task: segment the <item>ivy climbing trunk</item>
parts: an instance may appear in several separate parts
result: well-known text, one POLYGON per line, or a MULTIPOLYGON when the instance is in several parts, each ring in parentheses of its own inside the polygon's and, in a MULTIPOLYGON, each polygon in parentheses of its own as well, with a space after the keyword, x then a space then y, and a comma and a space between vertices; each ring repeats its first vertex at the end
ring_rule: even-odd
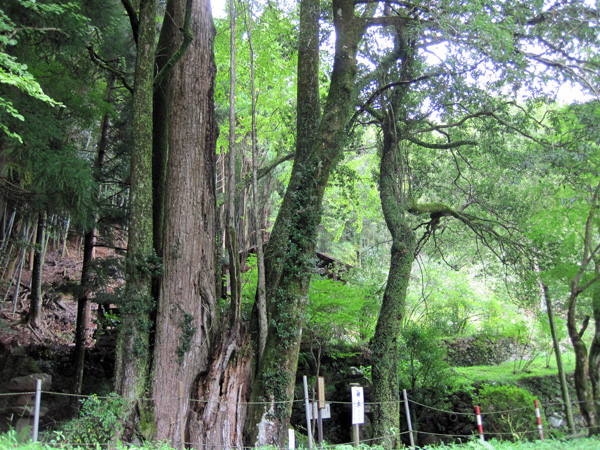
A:
POLYGON ((397 162, 398 152, 398 139, 394 129, 394 123, 385 119, 383 127, 384 140, 380 168, 380 197, 386 225, 392 236, 391 259, 389 274, 375 331, 371 346, 372 352, 372 361, 373 401, 377 404, 374 411, 374 436, 384 448, 396 448, 400 446, 400 421, 399 401, 400 387, 398 381, 398 358, 399 350, 398 345, 407 292, 416 244, 415 235, 408 222, 406 215, 408 207, 406 197, 401 193, 402 177, 402 169, 397 162))
POLYGON ((133 145, 131 157, 131 172, 129 225, 125 293, 120 303, 121 321, 117 343, 117 355, 115 371, 115 390, 126 399, 130 401, 131 415, 125 435, 133 433, 134 415, 142 409, 140 403, 145 390, 148 375, 149 351, 150 314, 154 306, 151 295, 151 276, 146 263, 153 250, 152 234, 152 110, 156 9, 156 0, 140 0, 138 17, 139 23, 139 31, 137 37, 137 53, 134 78, 135 82, 133 101, 133 145))
MULTIPOLYGON (((215 266, 216 222, 215 171, 217 127, 214 115, 214 81, 216 70, 213 53, 214 31, 209 0, 170 0, 167 5, 169 18, 176 24, 175 30, 185 30, 186 17, 189 17, 189 30, 193 38, 188 48, 175 62, 167 84, 168 114, 168 143, 169 151, 167 165, 164 232, 163 273, 157 315, 153 383, 155 439, 168 441, 174 448, 181 445, 181 431, 185 432, 185 439, 189 439, 190 407, 189 398, 198 396, 193 390, 194 383, 199 374, 209 371, 209 357, 214 336, 218 328, 215 266), (180 429, 177 395, 179 382, 183 383, 184 415, 184 431, 180 429)), ((176 33, 172 38, 175 48, 181 48, 185 36, 176 33)))
POLYGON ((245 431, 246 445, 279 445, 286 436, 291 410, 298 356, 310 277, 314 267, 314 257, 317 227, 321 219, 321 206, 325 186, 342 150, 353 103, 356 74, 356 52, 364 27, 354 12, 354 2, 350 0, 334 0, 332 5, 336 38, 335 56, 329 91, 322 117, 318 116, 318 89, 315 93, 314 86, 318 86, 318 49, 318 1, 306 0, 301 2, 300 49, 304 45, 309 46, 307 57, 298 57, 298 130, 295 159, 290 180, 269 241, 265 251, 266 293, 268 317, 268 329, 264 353, 258 366, 250 401, 245 431))
MULTIPOLYGON (((407 164, 400 151, 401 132, 398 125, 404 114, 403 111, 410 83, 401 83, 380 97, 380 110, 371 112, 381 125, 383 141, 380 165, 379 190, 382 209, 386 224, 392 238, 390 268, 373 339, 371 344, 372 362, 373 399, 375 403, 373 429, 376 442, 387 449, 401 447, 400 432, 400 388, 398 380, 399 364, 399 341, 406 302, 406 298, 416 246, 416 236, 410 225, 407 215, 412 205, 412 201, 409 188, 407 164)), ((385 68, 390 62, 394 66, 400 63, 399 79, 405 82, 412 78, 416 51, 416 42, 415 35, 410 39, 407 27, 398 23, 393 29, 394 45, 393 58, 380 66, 380 72, 377 76, 377 81, 380 86, 386 85, 385 68)), ((384 12, 386 16, 391 13, 387 7, 384 12)))

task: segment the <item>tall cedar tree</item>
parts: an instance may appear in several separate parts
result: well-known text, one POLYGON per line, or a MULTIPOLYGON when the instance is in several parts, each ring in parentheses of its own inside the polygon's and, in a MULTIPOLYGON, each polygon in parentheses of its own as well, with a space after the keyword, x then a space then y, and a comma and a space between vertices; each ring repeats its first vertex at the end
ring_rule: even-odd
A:
POLYGON ((187 399, 197 395, 197 389, 193 389, 198 374, 207 372, 210 352, 218 325, 217 316, 215 244, 216 222, 215 170, 217 129, 214 112, 214 82, 216 71, 213 53, 214 29, 209 0, 170 0, 167 5, 166 21, 173 21, 175 33, 169 37, 175 49, 181 49, 186 37, 179 30, 189 31, 193 37, 189 45, 176 61, 167 83, 168 149, 164 228, 163 273, 156 322, 156 332, 152 394, 155 402, 155 439, 168 440, 175 448, 181 444, 182 434, 189 436, 187 429, 191 419, 189 402, 184 402, 185 429, 181 431, 178 419, 179 404, 175 399, 179 382, 183 384, 182 398, 187 399))

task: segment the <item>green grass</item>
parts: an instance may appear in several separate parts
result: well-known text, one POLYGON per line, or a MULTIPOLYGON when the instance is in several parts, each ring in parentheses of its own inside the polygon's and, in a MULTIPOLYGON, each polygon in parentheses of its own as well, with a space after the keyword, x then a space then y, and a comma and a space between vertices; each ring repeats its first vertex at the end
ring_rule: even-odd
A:
POLYGON ((600 440, 597 436, 596 438, 587 438, 568 440, 551 440, 527 442, 492 441, 486 442, 475 441, 460 445, 444 445, 432 447, 424 447, 423 450, 492 450, 597 450, 600 446, 600 440))
MULTIPOLYGON (((457 374, 473 383, 479 383, 483 382, 490 383, 496 382, 501 383, 514 383, 524 378, 549 376, 558 374, 556 363, 554 358, 551 359, 549 368, 546 368, 546 358, 542 356, 535 359, 529 367, 526 372, 514 373, 514 362, 507 362, 497 366, 487 366, 455 367, 453 369, 457 374)), ((563 359, 563 365, 567 373, 573 373, 575 365, 574 358, 564 354, 563 359)))
MULTIPOLYGON (((433 446, 423 447, 423 450, 597 450, 600 446, 600 437, 568 440, 551 440, 528 442, 505 442, 498 441, 482 442, 475 440, 465 444, 460 444, 433 446)), ((13 430, 7 433, 0 434, 0 450, 49 450, 60 449, 77 450, 82 447, 71 446, 67 443, 57 446, 52 446, 48 444, 36 443, 19 443, 13 430)), ((151 445, 144 447, 118 445, 112 448, 115 450, 172 450, 168 445, 151 445)), ((325 450, 357 450, 349 445, 324 446, 325 450)), ((371 447, 360 445, 359 450, 383 450, 381 446, 371 447)), ((266 447, 261 450, 276 450, 276 447, 266 447)))

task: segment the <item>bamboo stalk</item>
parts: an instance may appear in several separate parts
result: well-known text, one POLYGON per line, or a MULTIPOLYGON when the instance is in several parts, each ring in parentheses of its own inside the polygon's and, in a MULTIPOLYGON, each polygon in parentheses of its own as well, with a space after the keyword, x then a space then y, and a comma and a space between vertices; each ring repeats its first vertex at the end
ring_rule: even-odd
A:
POLYGON ((61 254, 61 258, 65 259, 64 258, 66 253, 67 253, 66 249, 67 245, 68 235, 70 224, 70 216, 68 216, 67 221, 65 228, 64 238, 63 239, 63 244, 61 254))

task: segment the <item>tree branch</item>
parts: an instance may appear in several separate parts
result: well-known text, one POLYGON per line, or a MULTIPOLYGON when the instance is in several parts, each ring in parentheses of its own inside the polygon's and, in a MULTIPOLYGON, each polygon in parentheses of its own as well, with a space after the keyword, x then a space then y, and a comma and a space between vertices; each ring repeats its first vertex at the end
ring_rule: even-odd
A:
POLYGON ((283 156, 276 158, 271 161, 266 165, 260 168, 258 172, 258 179, 261 179, 271 172, 271 171, 284 162, 294 159, 296 153, 292 152, 283 156))
POLYGON ((125 88, 132 94, 134 90, 132 86, 128 83, 124 73, 109 64, 101 58, 99 56, 93 49, 92 45, 88 45, 87 47, 91 60, 95 63, 100 67, 108 71, 118 77, 125 88))
POLYGON ((506 247, 512 247, 522 250, 524 246, 507 237, 502 235, 492 227, 494 225, 502 228, 510 234, 514 231, 513 227, 498 221, 478 217, 455 210, 441 202, 425 203, 420 204, 412 200, 406 211, 416 216, 429 214, 431 219, 427 226, 426 234, 435 236, 435 232, 439 225, 440 220, 444 217, 452 217, 460 221, 475 233, 475 234, 484 244, 502 263, 506 263, 506 247), (489 240, 491 238, 496 241, 500 248, 500 252, 492 246, 489 240))
POLYGON ((137 46, 138 39, 139 29, 139 20, 137 14, 133 5, 130 0, 121 0, 124 7, 129 18, 132 30, 134 40, 137 46))
MULTIPOLYGON (((263 178, 269 174, 273 170, 278 166, 284 162, 294 159, 296 153, 292 152, 272 160, 266 165, 258 169, 257 178, 259 180, 263 178)), ((247 188, 251 185, 252 181, 250 174, 248 174, 240 185, 238 185, 238 191, 240 191, 247 188)))
POLYGON ((446 143, 430 143, 422 141, 410 136, 404 138, 415 144, 425 148, 444 150, 447 149, 452 149, 464 145, 478 145, 478 141, 474 140, 464 139, 446 143))
POLYGON ((582 338, 588 326, 590 320, 590 316, 588 315, 586 315, 583 321, 580 329, 578 335, 579 333, 579 337, 582 338))

